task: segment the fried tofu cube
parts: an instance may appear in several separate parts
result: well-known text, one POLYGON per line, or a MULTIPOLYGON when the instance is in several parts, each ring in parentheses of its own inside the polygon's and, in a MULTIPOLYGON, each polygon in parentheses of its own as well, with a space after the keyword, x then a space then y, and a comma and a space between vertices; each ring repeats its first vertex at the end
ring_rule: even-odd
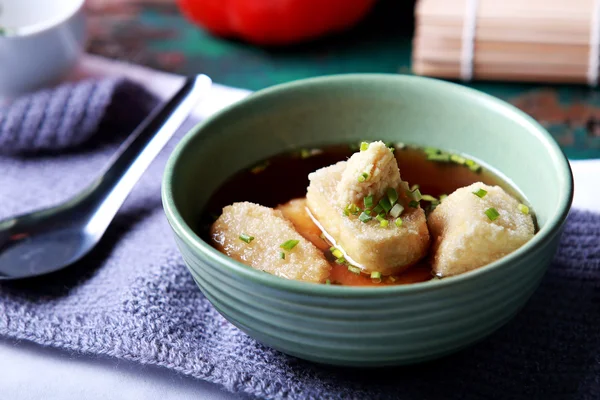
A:
POLYGON ((342 208, 349 204, 354 204, 361 205, 365 196, 373 195, 374 199, 378 200, 385 195, 388 188, 398 188, 401 183, 401 175, 393 152, 381 141, 377 141, 369 144, 367 149, 353 154, 348 161, 339 181, 336 190, 338 199, 338 203, 342 208))
MULTIPOLYGON (((328 234, 335 239, 337 245, 343 248, 347 255, 366 272, 377 271, 384 275, 396 274, 406 269, 425 256, 429 245, 429 234, 424 213, 421 208, 413 208, 406 206, 401 216, 403 222, 399 228, 394 223, 394 218, 387 216, 389 223, 388 227, 381 227, 379 221, 373 219, 367 222, 363 222, 355 215, 345 215, 344 208, 338 198, 338 189, 349 162, 343 161, 333 165, 317 170, 309 175, 310 184, 307 191, 307 205, 312 214, 328 234)), ((398 173, 398 179, 391 180, 392 184, 398 183, 397 190, 402 191, 398 173)), ((386 148, 387 153, 392 153, 386 148)), ((406 200, 402 198, 406 205, 406 200)))
POLYGON ((323 253, 296 231, 292 223, 286 219, 280 211, 248 202, 240 202, 224 208, 222 214, 211 227, 211 237, 216 248, 223 253, 253 268, 264 271, 283 278, 318 283, 325 282, 331 268, 323 253), (280 245, 289 240, 298 240, 297 244, 290 250, 282 249, 280 245))
POLYGON ((432 239, 432 263, 434 271, 438 276, 451 276, 466 272, 490 263, 516 250, 534 236, 534 224, 531 216, 520 211, 519 202, 498 186, 489 186, 479 182, 456 190, 445 199, 429 216, 428 224, 432 239), (492 208, 500 214, 493 220, 485 213, 492 208), (481 190, 478 195, 474 194, 481 190))

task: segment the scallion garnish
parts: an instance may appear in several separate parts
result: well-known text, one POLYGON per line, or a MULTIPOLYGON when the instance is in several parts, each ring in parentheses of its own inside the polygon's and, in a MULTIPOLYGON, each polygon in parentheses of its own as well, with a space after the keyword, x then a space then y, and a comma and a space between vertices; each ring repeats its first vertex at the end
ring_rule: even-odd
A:
POLYGON ((348 268, 349 271, 355 274, 360 275, 361 271, 361 269, 355 266, 349 265, 348 268))
POLYGON ((358 178, 358 182, 365 182, 369 177, 370 176, 369 173, 365 172, 363 172, 358 178))
POLYGON ((388 220, 384 219, 385 220, 380 220, 380 227, 385 228, 386 226, 387 228, 389 224, 388 220))
POLYGON ((257 165, 251 169, 251 173, 256 174, 257 174, 265 170, 269 165, 270 164, 269 161, 265 161, 264 163, 257 165))
POLYGON ((380 205, 386 213, 390 211, 392 207, 392 206, 388 198, 387 197, 383 197, 380 201, 379 203, 379 207, 380 205))
POLYGON ((333 247, 331 248, 334 250, 331 250, 332 255, 337 259, 342 258, 343 258, 343 254, 341 250, 337 248, 333 247))
POLYGON ((411 186, 409 190, 412 191, 413 191, 420 188, 420 185, 416 184, 415 184, 411 186))
POLYGON ((434 197, 430 195, 424 194, 426 195, 422 195, 422 200, 432 202, 436 202, 439 200, 434 197))
POLYGON ((285 254, 282 250, 280 253, 280 259, 285 259, 285 254))
POLYGON ((440 152, 440 150, 436 148, 428 147, 427 147, 423 149, 426 154, 439 154, 440 152))
POLYGON ((360 214, 359 217, 358 217, 361 222, 365 223, 371 220, 372 219, 371 216, 370 216, 364 212, 360 214))
POLYGON ((365 207, 370 208, 373 206, 373 195, 370 195, 365 197, 364 198, 363 200, 365 207))
POLYGON ((344 215, 349 216, 349 214, 358 215, 361 211, 361 210, 357 205, 353 204, 349 204, 345 207, 344 211, 344 215))
POLYGON ((450 160, 455 163, 460 165, 464 165, 466 161, 466 159, 465 158, 455 154, 453 154, 450 156, 450 160))
POLYGON ((484 198, 487 193, 487 191, 481 188, 474 192, 472 192, 472 193, 480 198, 484 198))
POLYGON ((401 227, 403 222, 401 218, 399 216, 397 219, 396 217, 395 224, 397 227, 401 227))
POLYGON ((335 260, 336 263, 340 265, 344 265, 346 262, 346 261, 344 257, 340 257, 335 260))
POLYGON ((488 217, 491 221, 493 221, 497 219, 500 215, 498 211, 494 208, 493 207, 484 211, 484 212, 488 217))
POLYGON ((442 162, 446 162, 450 161, 450 155, 446 153, 442 153, 440 154, 427 154, 427 160, 432 161, 442 162))
POLYGON ((418 208, 419 206, 419 202, 414 200, 409 202, 409 207, 414 208, 418 208))
POLYGON ((377 271, 373 271, 370 276, 373 282, 376 283, 380 283, 381 281, 381 273, 377 271))
POLYGON ((311 151, 307 149, 301 149, 300 154, 301 158, 304 159, 311 157, 311 151))
POLYGON ((475 172, 479 172, 481 168, 481 166, 474 161, 466 158, 465 165, 468 166, 471 171, 475 172))
POLYGON ((330 279, 327 279, 325 282, 326 285, 330 285, 331 283, 330 279))
POLYGON ((373 212, 375 212, 377 214, 381 213, 383 210, 383 208, 379 205, 378 205, 373 208, 373 212))
POLYGON ((419 189, 418 188, 411 191, 407 192, 408 197, 413 200, 418 202, 418 201, 422 200, 422 196, 419 189))
POLYGON ((252 236, 248 235, 244 233, 242 233, 239 237, 239 239, 243 241, 248 244, 250 244, 255 238, 252 236))
POLYGON ((404 207, 398 203, 396 204, 395 204, 389 212, 392 217, 396 218, 400 216, 404 209, 404 207))
POLYGON ((529 207, 523 204, 519 204, 518 207, 521 213, 528 215, 529 213, 529 207))
POLYGON ((387 191, 387 196, 389 200, 391 205, 393 205, 397 202, 398 198, 398 195, 397 191, 393 188, 388 188, 387 191))
POLYGON ((439 200, 441 202, 447 198, 449 196, 445 194, 441 194, 443 195, 440 195, 439 200))
POLYGON ((299 242, 299 240, 296 240, 290 239, 281 244, 280 247, 284 249, 285 250, 292 250, 299 242))
POLYGON ((360 147, 360 151, 366 151, 368 149, 369 145, 369 143, 367 142, 361 142, 360 147))

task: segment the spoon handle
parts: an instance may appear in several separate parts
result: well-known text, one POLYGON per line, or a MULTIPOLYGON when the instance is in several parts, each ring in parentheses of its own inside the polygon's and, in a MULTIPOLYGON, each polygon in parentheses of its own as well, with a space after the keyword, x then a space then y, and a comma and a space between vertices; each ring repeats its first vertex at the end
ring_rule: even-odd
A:
POLYGON ((205 75, 187 78, 181 89, 166 103, 152 112, 136 129, 119 148, 105 172, 91 187, 85 197, 92 203, 85 201, 85 208, 91 207, 92 214, 87 226, 88 233, 101 232, 107 227, 137 182, 151 163, 189 115, 198 101, 210 88, 212 81, 205 75))

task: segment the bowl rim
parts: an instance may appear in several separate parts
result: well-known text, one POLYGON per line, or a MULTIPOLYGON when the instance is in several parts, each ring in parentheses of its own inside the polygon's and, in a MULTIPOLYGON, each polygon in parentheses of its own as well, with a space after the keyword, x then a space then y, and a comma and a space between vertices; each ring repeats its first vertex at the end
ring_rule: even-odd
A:
POLYGON ((0 36, 0 40, 8 40, 21 39, 35 36, 49 31, 66 24, 77 15, 83 12, 86 0, 74 0, 71 7, 66 8, 63 12, 52 18, 42 21, 25 25, 20 27, 13 33, 0 36))
POLYGON ((386 295, 434 290, 446 286, 453 286, 476 278, 498 269, 506 264, 516 262, 525 258, 529 252, 544 245, 560 233, 571 207, 574 192, 572 171, 568 160, 559 146, 549 133, 534 119, 519 109, 500 99, 472 88, 434 78, 410 75, 377 73, 350 73, 303 79, 276 85, 257 91, 245 98, 217 112, 199 123, 186 134, 177 145, 170 156, 165 169, 161 190, 164 209, 168 220, 174 232, 196 251, 201 252, 204 257, 237 275, 261 285, 297 293, 318 295, 341 296, 347 295, 360 296, 386 295), (558 212, 550 216, 543 228, 538 231, 534 237, 518 249, 496 261, 471 271, 456 276, 403 285, 375 286, 350 286, 318 284, 286 279, 251 268, 223 254, 199 237, 186 222, 176 207, 173 192, 173 173, 182 153, 189 143, 214 121, 225 117, 233 110, 263 98, 310 85, 318 86, 330 82, 352 82, 356 80, 390 80, 417 85, 430 85, 444 90, 457 92, 460 96, 474 98, 507 117, 516 120, 530 132, 540 138, 543 145, 562 173, 557 179, 559 186, 558 212))

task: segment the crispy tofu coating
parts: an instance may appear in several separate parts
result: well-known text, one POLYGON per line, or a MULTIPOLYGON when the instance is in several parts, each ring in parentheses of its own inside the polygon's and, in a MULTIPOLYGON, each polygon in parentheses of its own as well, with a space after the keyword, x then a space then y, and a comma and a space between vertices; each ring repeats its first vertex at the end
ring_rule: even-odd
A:
POLYGON ((482 183, 475 183, 469 186, 458 189, 446 198, 431 214, 428 219, 428 225, 433 239, 432 250, 432 264, 435 273, 440 276, 449 276, 463 273, 490 263, 519 248, 534 236, 534 224, 531 216, 520 211, 519 202, 498 186, 489 186, 482 183), (499 214, 493 221, 485 212, 493 207, 499 214), (473 193, 481 189, 487 192, 481 198, 473 193))
POLYGON ((353 154, 349 159, 336 188, 338 203, 342 208, 349 204, 354 204, 361 205, 364 197, 372 194, 377 202, 386 192, 389 187, 398 188, 401 183, 401 178, 400 173, 394 153, 381 141, 377 141, 369 144, 368 149, 353 154))
MULTIPOLYGON (((309 175, 310 184, 307 191, 307 204, 312 214, 319 222, 327 233, 335 239, 337 245, 343 248, 347 255, 367 272, 377 271, 385 275, 401 272, 415 263, 425 255, 429 244, 429 234, 423 210, 419 208, 411 208, 407 206, 401 216, 403 222, 400 227, 395 226, 393 217, 387 216, 390 225, 382 228, 376 218, 368 222, 363 222, 355 215, 344 215, 344 208, 338 200, 339 188, 344 184, 343 177, 350 162, 343 161, 331 166, 320 169, 309 175)), ((401 191, 400 175, 394 160, 397 175, 386 181, 396 185, 396 190, 401 191)), ((362 204, 366 192, 360 192, 362 204)), ((380 185, 375 185, 373 189, 381 190, 380 185)), ((386 152, 391 154, 388 148, 384 148, 386 152)), ((359 192, 353 192, 353 196, 359 192)))
POLYGON ((321 251, 297 232, 291 222, 284 218, 282 212, 248 202, 241 202, 225 207, 222 214, 211 227, 211 237, 216 248, 225 254, 253 268, 267 272, 280 277, 308 282, 321 283, 325 281, 331 268, 321 251), (297 244, 290 250, 282 249, 280 245, 289 240, 298 240, 297 244))

